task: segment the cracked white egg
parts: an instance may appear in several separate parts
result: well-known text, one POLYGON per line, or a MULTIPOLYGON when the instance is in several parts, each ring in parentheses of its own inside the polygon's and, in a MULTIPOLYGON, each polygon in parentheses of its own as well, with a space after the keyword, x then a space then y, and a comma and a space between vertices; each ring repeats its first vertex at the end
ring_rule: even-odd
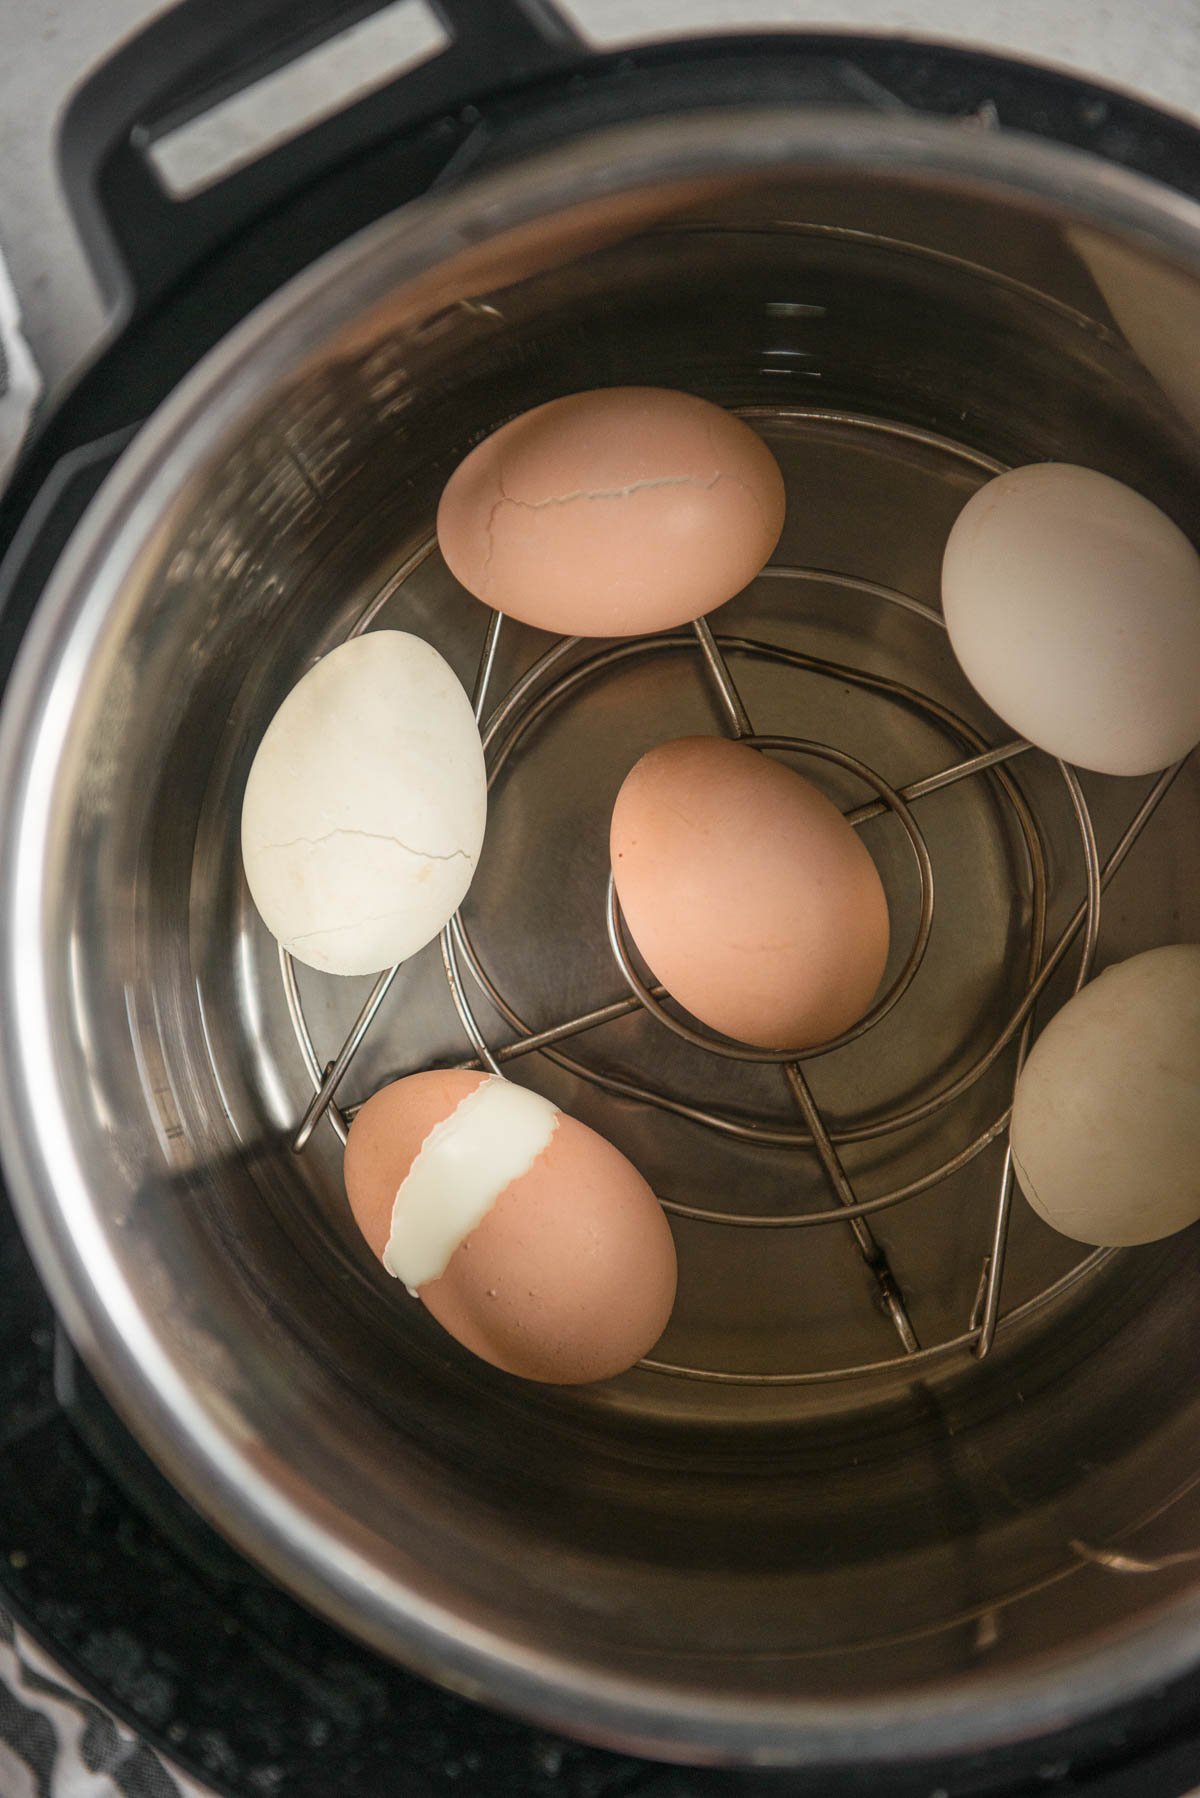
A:
POLYGON ((1151 949, 1108 968, 1065 1004, 1038 1038, 1021 1073, 1015 1095, 1011 1127, 1012 1161, 1019 1185, 1032 1208, 1060 1233, 1092 1245, 1125 1246, 1156 1241, 1200 1220, 1200 945, 1184 944, 1151 949))
POLYGON ((243 865, 252 898, 270 932, 299 961, 326 972, 351 976, 377 972, 406 959, 435 937, 462 901, 473 878, 483 840, 486 814, 486 780, 481 739, 467 696, 451 668, 431 645, 408 633, 381 629, 350 640, 327 653, 292 689, 272 719, 254 757, 244 796, 241 825, 243 865))
POLYGON ((582 392, 550 401, 512 420, 479 444, 458 467, 443 491, 436 522, 439 544, 448 568, 471 594, 507 616, 555 633, 588 637, 633 635, 669 629, 695 619, 731 598, 759 574, 778 543, 785 515, 785 484, 774 456, 749 425, 701 397, 673 390, 627 386, 582 392))

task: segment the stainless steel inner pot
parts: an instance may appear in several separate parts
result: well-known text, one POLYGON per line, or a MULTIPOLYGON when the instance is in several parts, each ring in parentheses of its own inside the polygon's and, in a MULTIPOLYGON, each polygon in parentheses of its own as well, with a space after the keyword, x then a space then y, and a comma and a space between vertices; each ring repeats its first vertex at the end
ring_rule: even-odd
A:
MULTIPOLYGON (((774 568, 712 618, 716 657, 690 634, 613 657, 596 644, 561 648, 506 713, 502 702, 552 640, 505 625, 487 683, 495 775, 485 857, 462 922, 508 1016, 484 996, 458 944, 464 991, 489 1051, 629 997, 605 928, 606 817, 621 776, 651 741, 730 724, 713 671, 730 674, 757 731, 833 748, 896 791, 1012 737, 964 683, 937 619, 939 558, 952 517, 991 470, 1040 457, 1083 462, 1134 484, 1196 537, 1200 209, 1162 189, 1054 148, 969 126, 763 110, 660 122, 578 142, 392 216, 297 279, 205 360, 125 453, 52 577, 4 704, 3 743, 3 1154, 24 1225, 65 1322, 126 1417, 185 1492, 263 1564, 353 1632, 457 1687, 604 1741, 685 1757, 826 1763, 969 1751, 1086 1717, 1200 1660, 1197 1236, 1092 1259, 1013 1201, 1002 1280, 994 1249, 1022 1000, 1092 887, 1092 906, 1040 990, 1037 1024, 1096 966, 1157 943, 1200 938, 1200 776, 1193 758, 1169 784, 1074 776, 1035 752, 911 800, 933 880, 925 891, 896 815, 862 824, 894 908, 893 978, 929 920, 928 949, 900 1002, 857 1041, 806 1062, 801 1080, 687 1044, 636 1003, 599 1027, 503 1063, 617 1141, 672 1207, 682 1269, 679 1311, 650 1366, 594 1390, 515 1383, 463 1354, 370 1260, 344 1205, 336 1120, 388 1076, 472 1054, 435 944, 401 972, 304 1154, 290 1147, 322 1065, 335 1055, 371 984, 298 973, 294 993, 246 895, 237 848, 241 790, 262 728, 299 675, 365 619, 419 632, 474 684, 488 621, 426 546, 441 484, 466 449, 508 416, 557 393, 614 382, 679 385, 746 412, 785 467, 790 515, 774 568), (848 1222, 777 1223, 898 1192, 902 1199, 848 1222), (1096 908, 1098 877, 1149 793, 1140 831, 1096 908)), ((843 760, 806 753, 795 762, 851 809, 877 792, 843 760)))

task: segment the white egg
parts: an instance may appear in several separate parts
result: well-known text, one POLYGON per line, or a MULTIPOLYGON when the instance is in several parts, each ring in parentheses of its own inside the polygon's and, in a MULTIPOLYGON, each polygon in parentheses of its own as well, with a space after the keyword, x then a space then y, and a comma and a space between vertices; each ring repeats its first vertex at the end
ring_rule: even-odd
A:
POLYGON ((450 667, 431 645, 408 633, 378 630, 332 650, 305 675, 280 706, 260 743, 248 779, 242 810, 242 853, 250 893, 269 930, 299 961, 342 976, 376 972, 407 958, 436 936, 467 893, 481 849, 486 816, 486 780, 480 736, 465 692, 450 667))
POLYGON ((1200 1218, 1200 944, 1150 949, 1106 970, 1063 1007, 1036 1041, 1018 1081, 1011 1124, 1014 1167, 1021 1190, 1033 1208, 1058 1232, 1086 1243, 1109 1246, 1146 1243, 1174 1233, 1200 1218))
POLYGON ((950 532, 942 568, 943 607, 952 646, 970 682, 1006 723, 1043 750, 1084 768, 1115 775, 1139 775, 1165 768, 1200 742, 1200 558, 1186 536, 1155 505, 1123 484, 1087 468, 1048 463, 1013 470, 988 482, 965 506, 950 532))

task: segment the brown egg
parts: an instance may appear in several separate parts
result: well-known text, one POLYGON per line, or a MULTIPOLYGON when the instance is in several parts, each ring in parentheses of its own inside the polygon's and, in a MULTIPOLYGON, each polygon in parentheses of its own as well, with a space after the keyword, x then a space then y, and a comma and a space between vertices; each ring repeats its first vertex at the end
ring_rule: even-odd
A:
POLYGON ((439 506, 436 533, 450 571, 471 593, 502 613, 551 632, 588 637, 633 635, 673 628, 721 605, 759 574, 778 542, 786 510, 782 475, 770 451, 747 425, 715 405, 688 393, 652 388, 610 388, 575 394, 543 404, 503 426, 468 455, 447 483, 439 506))
POLYGON ((655 975, 699 1021, 732 1038, 763 1047, 809 1047, 841 1034, 864 1014, 878 989, 889 951, 889 917, 882 884, 869 852, 830 800, 803 777, 750 747, 721 738, 685 738, 653 748, 634 766, 621 787, 613 812, 610 843, 615 888, 630 935, 655 975))
POLYGON ((672 1233, 654 1194, 631 1163, 608 1142, 534 1092, 493 1076, 448 1069, 410 1076, 382 1088, 360 1109, 349 1132, 344 1165, 347 1194, 356 1221, 371 1249, 458 1341, 481 1358, 513 1374, 549 1383, 574 1384, 606 1379, 629 1368, 650 1349, 666 1325, 676 1293, 676 1259, 672 1233))

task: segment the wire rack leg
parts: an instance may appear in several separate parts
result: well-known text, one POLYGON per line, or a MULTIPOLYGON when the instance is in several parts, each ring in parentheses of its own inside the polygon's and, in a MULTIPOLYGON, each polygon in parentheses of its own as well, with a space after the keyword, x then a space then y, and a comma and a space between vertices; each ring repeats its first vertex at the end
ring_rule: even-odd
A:
MULTIPOLYGON (((339 1085, 379 1011, 402 963, 398 963, 380 974, 335 1058, 325 1066, 322 1078, 292 1141, 293 1153, 303 1152, 318 1124, 332 1103, 339 1085)), ((502 619, 500 613, 491 613, 472 692, 472 705, 476 722, 480 722, 496 657, 502 619)), ((467 1028, 473 1044, 488 1066, 499 1071, 477 1028, 467 1028)), ((447 975, 456 1006, 465 1023, 469 1013, 461 1002, 461 988, 451 972, 451 964, 447 961, 447 975)), ((443 932, 443 960, 447 957, 447 935, 443 932)))
MULTIPOLYGON (((847 1221, 863 1259, 875 1279, 883 1309, 890 1318, 907 1353, 919 1352, 920 1345, 887 1258, 865 1218, 856 1216, 847 1221)), ((788 1064, 785 1075, 812 1137, 819 1157, 834 1194, 843 1205, 855 1204, 855 1195, 836 1149, 829 1136, 800 1064, 788 1064)))
MULTIPOLYGON (((856 1215, 846 1221, 861 1256, 873 1276, 884 1311, 890 1319, 907 1354, 918 1352, 920 1345, 886 1255, 864 1217, 856 1215)), ((785 1070, 788 1083, 810 1133, 824 1172, 838 1203, 852 1208, 856 1202, 854 1190, 823 1121, 800 1064, 788 1064, 785 1070)), ((755 735, 750 716, 706 619, 696 620, 693 625, 708 676, 734 738, 755 735)))
MULTIPOLYGON (((1014 1176, 1011 1144, 1004 1160, 990 1251, 984 1260, 980 1298, 971 1325, 979 1329, 974 1351, 977 1358, 985 1358, 992 1348, 1000 1317, 1000 1298, 1012 1204, 1014 1176)), ((1185 764, 1186 757, 1158 776, 1103 865, 1095 872, 1094 847, 1089 870, 1089 899, 1076 910, 1047 968, 1058 966, 1059 953, 1082 925, 1087 914, 1092 913, 1092 948, 1098 923, 1096 900, 1118 871, 1185 764)), ((1025 1021, 1018 1062, 1018 1075, 1025 1059, 1032 1025, 1032 1009, 1025 1021)))
POLYGON ((339 1085, 381 1006, 402 964, 397 964, 379 975, 342 1046, 334 1060, 326 1064, 321 1082, 308 1107, 292 1142, 293 1152, 300 1154, 305 1149, 317 1125, 332 1103, 339 1085))

